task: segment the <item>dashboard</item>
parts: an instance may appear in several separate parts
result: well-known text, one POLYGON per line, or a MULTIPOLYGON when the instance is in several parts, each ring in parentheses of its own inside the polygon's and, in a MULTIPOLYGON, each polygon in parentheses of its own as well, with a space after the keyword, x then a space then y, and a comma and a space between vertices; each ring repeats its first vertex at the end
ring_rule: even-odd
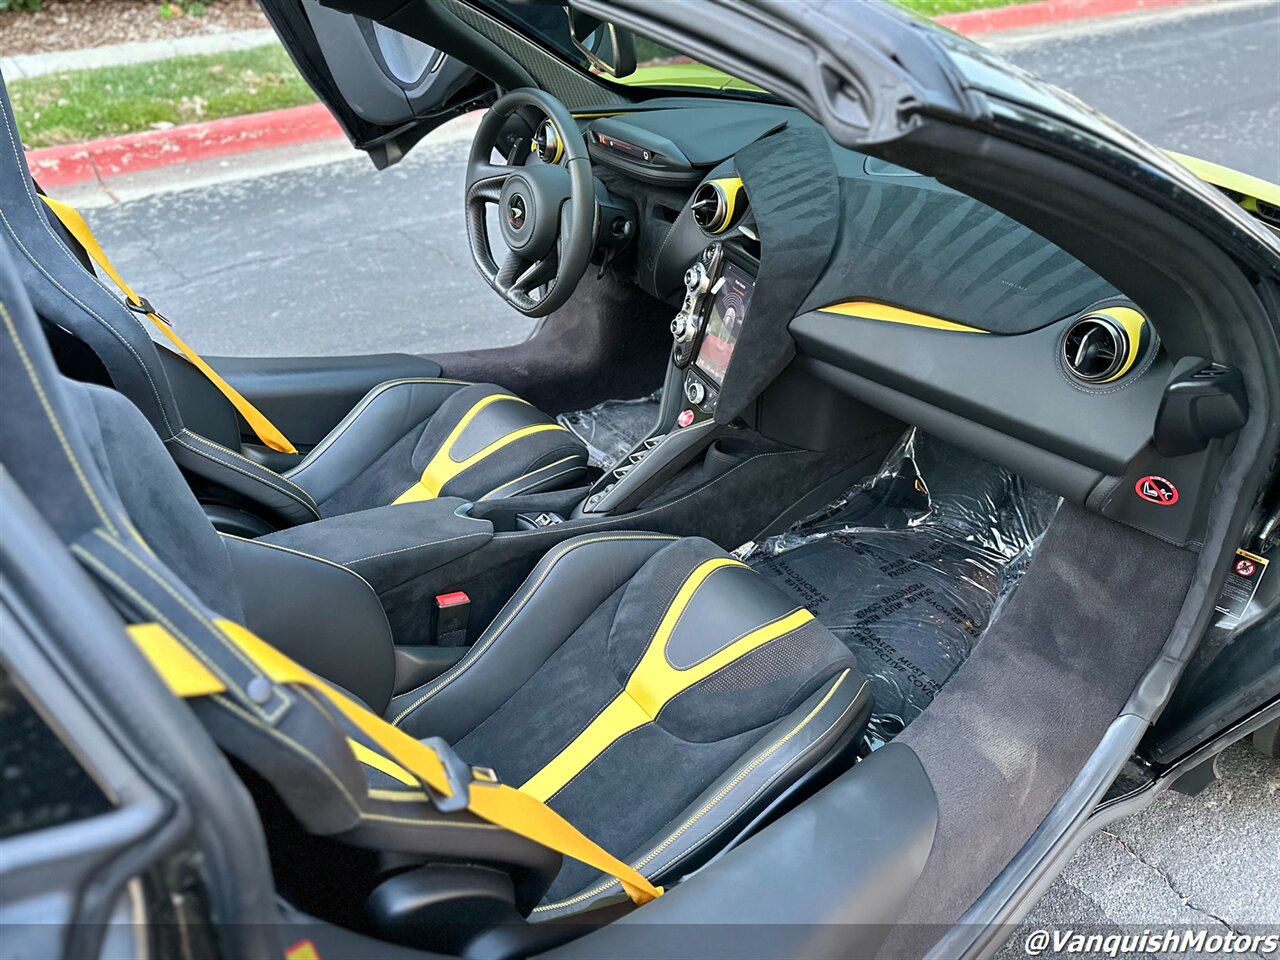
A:
POLYGON ((1180 544, 1195 544, 1225 441, 1209 436, 1192 451, 1160 434, 1173 383, 1217 376, 1208 358, 1174 353, 1158 334, 1159 323, 1080 261, 1006 215, 927 176, 836 146, 819 126, 787 106, 670 98, 650 102, 630 112, 580 117, 596 174, 608 189, 636 205, 635 280, 649 294, 677 305, 685 294, 685 274, 713 243, 724 251, 705 301, 696 350, 683 363, 686 398, 721 422, 746 415, 784 372, 799 372, 869 406, 963 446, 1081 504, 1180 544), (1141 497, 1142 481, 1154 478, 1181 489, 1182 510, 1141 497))

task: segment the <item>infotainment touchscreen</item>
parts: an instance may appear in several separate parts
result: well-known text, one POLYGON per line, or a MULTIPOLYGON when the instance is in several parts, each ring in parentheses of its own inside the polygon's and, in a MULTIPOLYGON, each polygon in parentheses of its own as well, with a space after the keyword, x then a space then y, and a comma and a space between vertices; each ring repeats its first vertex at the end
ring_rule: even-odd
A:
POLYGON ((722 384, 751 301, 755 281, 749 274, 731 262, 724 261, 722 276, 724 281, 714 298, 695 364, 697 368, 710 377, 718 384, 722 384))

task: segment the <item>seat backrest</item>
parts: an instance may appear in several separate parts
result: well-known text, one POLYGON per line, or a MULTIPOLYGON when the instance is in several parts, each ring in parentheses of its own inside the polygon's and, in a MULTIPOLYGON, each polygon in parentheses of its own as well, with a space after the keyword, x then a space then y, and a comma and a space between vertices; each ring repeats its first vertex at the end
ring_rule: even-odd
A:
MULTIPOLYGON (((219 745, 262 778, 307 832, 324 835, 343 834, 374 822, 366 772, 354 750, 376 753, 379 746, 313 699, 286 683, 275 683, 238 647, 220 621, 244 622, 233 567, 222 538, 216 533, 158 437, 133 405, 110 389, 68 380, 59 373, 5 245, 0 243, 0 461, 26 497, 130 624, 155 624, 221 681, 221 692, 188 702, 219 745)), ((439 813, 424 821, 414 847, 426 855, 448 839, 439 813)), ((399 829, 414 829, 413 807, 435 810, 417 785, 418 802, 394 805, 403 815, 399 829)), ((514 849, 545 859, 546 849, 516 837, 514 849)), ((512 834, 495 830, 504 840, 510 851, 512 834)), ((462 812, 448 818, 475 819, 462 812)), ((139 670, 149 669, 139 657, 139 670)))
POLYGON ((28 168, 7 89, 0 75, 0 200, 0 225, 29 298, 37 314, 48 324, 55 325, 91 350, 103 367, 113 385, 133 403, 165 441, 179 433, 184 424, 158 349, 145 326, 145 319, 129 310, 120 297, 86 268, 70 247, 35 190, 28 168))

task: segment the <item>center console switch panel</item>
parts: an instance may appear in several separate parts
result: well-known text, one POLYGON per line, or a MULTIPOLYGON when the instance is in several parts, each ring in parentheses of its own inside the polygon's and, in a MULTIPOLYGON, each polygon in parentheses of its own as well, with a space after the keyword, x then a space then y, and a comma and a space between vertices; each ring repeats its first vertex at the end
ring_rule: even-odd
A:
POLYGON ((685 299, 671 326, 673 345, 659 423, 650 435, 595 483, 574 515, 621 513, 634 508, 657 486, 695 459, 714 440, 720 429, 714 418, 717 402, 754 294, 756 276, 752 259, 734 247, 716 242, 708 245, 685 273, 685 299))

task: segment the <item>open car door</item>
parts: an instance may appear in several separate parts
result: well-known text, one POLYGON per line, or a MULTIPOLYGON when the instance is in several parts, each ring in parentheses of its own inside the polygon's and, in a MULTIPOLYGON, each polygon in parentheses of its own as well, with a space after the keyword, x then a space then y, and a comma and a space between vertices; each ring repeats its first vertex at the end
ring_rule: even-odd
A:
POLYGON ((446 121, 491 99, 494 87, 466 65, 430 45, 364 17, 322 6, 319 0, 262 0, 263 9, 302 75, 333 114, 354 145, 369 154, 378 169, 394 164, 420 139, 446 121))

